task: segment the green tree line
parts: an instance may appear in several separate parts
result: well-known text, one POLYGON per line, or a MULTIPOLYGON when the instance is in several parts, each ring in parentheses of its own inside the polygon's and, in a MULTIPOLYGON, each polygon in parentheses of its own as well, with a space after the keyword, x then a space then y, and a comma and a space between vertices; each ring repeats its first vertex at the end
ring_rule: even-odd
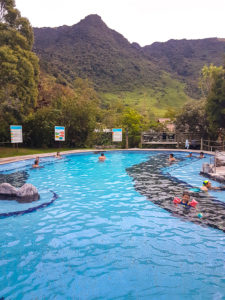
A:
POLYGON ((202 136, 209 137, 216 140, 220 132, 223 132, 225 136, 225 66, 217 67, 213 65, 209 66, 204 66, 201 73, 200 81, 200 85, 202 92, 202 99, 198 101, 193 101, 185 104, 182 110, 176 117, 176 125, 178 130, 182 131, 186 131, 187 129, 191 132, 200 132, 202 136))

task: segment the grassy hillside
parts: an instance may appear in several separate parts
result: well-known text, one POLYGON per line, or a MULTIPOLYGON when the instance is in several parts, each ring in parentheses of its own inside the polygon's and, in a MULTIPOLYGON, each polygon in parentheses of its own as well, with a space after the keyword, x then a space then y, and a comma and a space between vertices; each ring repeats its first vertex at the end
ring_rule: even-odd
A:
POLYGON ((147 113, 149 116, 154 115, 157 117, 162 117, 166 113, 168 109, 173 108, 171 109, 177 110, 183 106, 185 102, 191 99, 184 93, 185 85, 176 80, 171 78, 168 74, 164 73, 161 79, 161 86, 157 87, 153 89, 148 87, 142 87, 138 89, 131 91, 103 93, 100 93, 101 98, 103 103, 107 104, 113 101, 120 100, 124 105, 132 107, 143 113, 147 113))

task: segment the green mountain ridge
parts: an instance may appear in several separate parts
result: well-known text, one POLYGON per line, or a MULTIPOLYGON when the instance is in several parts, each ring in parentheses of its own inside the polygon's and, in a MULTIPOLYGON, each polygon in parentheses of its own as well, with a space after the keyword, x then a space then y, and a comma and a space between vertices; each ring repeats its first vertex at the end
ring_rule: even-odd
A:
POLYGON ((187 84, 187 88, 186 90, 190 96, 195 97, 200 97, 200 91, 198 87, 198 82, 200 75, 201 70, 204 65, 208 65, 212 63, 218 66, 223 64, 225 51, 225 40, 216 38, 206 38, 208 39, 192 40, 188 40, 184 39, 180 40, 170 40, 164 43, 153 43, 152 45, 146 46, 142 48, 143 53, 153 62, 157 64, 163 70, 170 73, 173 77, 187 84))
POLYGON ((132 89, 136 86, 144 85, 153 86, 160 78, 160 71, 158 67, 146 58, 121 35, 106 26, 99 16, 95 15, 90 15, 76 25, 70 26, 63 26, 56 28, 34 28, 35 40, 34 50, 40 58, 40 62, 42 69, 58 78, 62 82, 71 83, 76 77, 87 78, 91 79, 97 89, 105 91, 128 90, 132 89))
POLYGON ((56 77, 59 83, 71 85, 76 77, 87 78, 93 82, 95 89, 101 93, 102 101, 106 103, 118 99, 126 105, 132 105, 141 111, 145 105, 147 111, 151 111, 157 115, 163 115, 169 107, 178 109, 189 99, 200 98, 200 91, 198 87, 198 80, 202 67, 206 64, 214 63, 216 65, 222 64, 225 51, 225 41, 215 38, 196 40, 173 40, 163 43, 155 43, 141 48, 137 43, 131 43, 119 33, 107 27, 99 15, 89 15, 78 23, 72 26, 63 26, 55 28, 34 28, 35 39, 34 50, 39 57, 42 70, 56 77))

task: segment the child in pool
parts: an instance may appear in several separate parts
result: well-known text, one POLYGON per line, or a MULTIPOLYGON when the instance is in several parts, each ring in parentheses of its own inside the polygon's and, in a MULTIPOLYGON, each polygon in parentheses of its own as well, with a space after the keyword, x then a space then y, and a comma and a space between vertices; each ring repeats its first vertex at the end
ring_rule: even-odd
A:
POLYGON ((184 191, 181 199, 180 199, 176 197, 174 198, 173 203, 176 204, 181 204, 187 207, 192 207, 196 208, 196 206, 198 202, 194 199, 193 198, 190 202, 190 193, 188 191, 184 191))
POLYGON ((182 200, 181 200, 180 204, 182 204, 186 206, 190 206, 190 195, 188 191, 184 191, 182 196, 182 200))

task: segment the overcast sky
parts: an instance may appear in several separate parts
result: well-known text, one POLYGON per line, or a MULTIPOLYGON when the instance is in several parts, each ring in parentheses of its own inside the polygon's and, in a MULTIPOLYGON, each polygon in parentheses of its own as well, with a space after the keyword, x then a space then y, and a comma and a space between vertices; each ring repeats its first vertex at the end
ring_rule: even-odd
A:
POLYGON ((225 38, 225 0, 62 0, 16 0, 16 5, 23 16, 28 18, 31 23, 34 27, 55 27, 63 25, 72 25, 77 23, 86 16, 90 14, 97 14, 101 16, 103 21, 112 29, 116 30, 131 42, 138 42, 141 46, 148 45, 156 41, 166 41, 170 39, 195 39, 211 37, 216 37, 225 38))

